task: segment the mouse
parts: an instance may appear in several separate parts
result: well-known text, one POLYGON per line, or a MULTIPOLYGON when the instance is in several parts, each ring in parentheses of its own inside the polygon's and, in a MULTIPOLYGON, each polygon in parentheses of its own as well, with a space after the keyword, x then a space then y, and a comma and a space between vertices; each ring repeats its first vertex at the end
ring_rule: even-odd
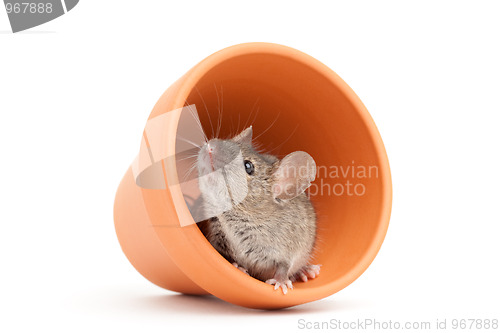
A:
POLYGON ((273 155, 258 151, 252 141, 252 125, 230 139, 222 139, 214 138, 206 141, 199 150, 196 159, 200 192, 203 200, 202 208, 208 219, 206 229, 206 237, 212 246, 227 260, 243 272, 257 279, 274 286, 274 290, 281 289, 284 295, 293 288, 293 283, 315 278, 319 275, 321 265, 311 264, 313 249, 316 241, 317 223, 316 212, 305 190, 310 186, 316 175, 316 165, 314 160, 308 153, 301 151, 292 152, 281 159, 273 155))

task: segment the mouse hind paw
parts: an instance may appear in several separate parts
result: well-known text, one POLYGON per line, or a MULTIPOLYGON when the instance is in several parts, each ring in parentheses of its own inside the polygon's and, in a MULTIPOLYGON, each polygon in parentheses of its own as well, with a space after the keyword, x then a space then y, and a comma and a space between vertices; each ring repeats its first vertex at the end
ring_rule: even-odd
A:
POLYGON ((283 294, 285 294, 286 295, 289 289, 293 289, 293 285, 291 280, 288 279, 284 280, 279 280, 272 278, 274 279, 269 279, 265 281, 268 284, 274 285, 274 290, 276 290, 280 288, 281 287, 283 294))
POLYGON ((243 267, 238 264, 239 263, 233 262, 232 265, 237 268, 244 273, 248 275, 249 275, 249 274, 246 268, 243 267))
POLYGON ((309 280, 307 279, 312 279, 316 278, 319 274, 321 265, 306 265, 294 275, 294 280, 297 281, 307 282, 309 280))

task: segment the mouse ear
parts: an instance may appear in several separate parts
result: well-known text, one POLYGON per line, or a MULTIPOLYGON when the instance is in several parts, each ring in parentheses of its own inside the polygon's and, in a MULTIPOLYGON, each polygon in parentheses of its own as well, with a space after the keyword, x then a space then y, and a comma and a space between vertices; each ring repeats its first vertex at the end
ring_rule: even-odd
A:
POLYGON ((274 182, 272 186, 273 197, 276 199, 285 200, 289 200, 297 196, 305 191, 310 186, 312 181, 314 181, 316 173, 316 164, 313 158, 308 153, 301 151, 296 151, 285 156, 279 163, 278 167, 273 174, 274 182))
POLYGON ((250 126, 244 130, 233 138, 233 140, 239 143, 250 144, 252 143, 252 126, 250 126))

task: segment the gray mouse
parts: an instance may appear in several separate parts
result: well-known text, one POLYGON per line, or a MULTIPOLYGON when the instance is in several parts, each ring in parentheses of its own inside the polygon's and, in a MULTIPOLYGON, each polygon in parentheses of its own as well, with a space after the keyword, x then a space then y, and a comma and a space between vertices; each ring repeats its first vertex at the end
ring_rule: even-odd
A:
POLYGON ((213 139, 206 142, 200 149, 197 156, 197 165, 200 188, 205 216, 212 216, 208 221, 206 235, 208 240, 217 251, 237 268, 251 276, 274 286, 275 290, 281 287, 284 294, 293 287, 292 282, 313 279, 319 274, 320 265, 311 265, 310 261, 316 237, 316 214, 313 206, 304 191, 315 178, 316 168, 315 162, 309 154, 300 151, 291 153, 280 160, 275 156, 258 152, 252 143, 252 126, 229 140, 213 139))

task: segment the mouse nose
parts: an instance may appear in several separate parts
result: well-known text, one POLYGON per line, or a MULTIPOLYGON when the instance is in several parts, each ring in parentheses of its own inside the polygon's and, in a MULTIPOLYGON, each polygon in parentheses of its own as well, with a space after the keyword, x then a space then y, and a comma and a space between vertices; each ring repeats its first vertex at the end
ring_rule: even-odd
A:
POLYGON ((220 148, 220 144, 219 140, 215 139, 211 139, 213 140, 209 140, 207 144, 207 151, 211 154, 216 154, 219 148, 220 148))
POLYGON ((212 170, 215 170, 217 167, 218 161, 216 157, 219 154, 217 153, 219 146, 218 141, 213 139, 206 143, 205 147, 206 155, 206 160, 209 164, 210 165, 212 170))
POLYGON ((213 153, 214 149, 214 146, 216 145, 209 143, 211 142, 207 143, 207 150, 209 153, 213 153))

